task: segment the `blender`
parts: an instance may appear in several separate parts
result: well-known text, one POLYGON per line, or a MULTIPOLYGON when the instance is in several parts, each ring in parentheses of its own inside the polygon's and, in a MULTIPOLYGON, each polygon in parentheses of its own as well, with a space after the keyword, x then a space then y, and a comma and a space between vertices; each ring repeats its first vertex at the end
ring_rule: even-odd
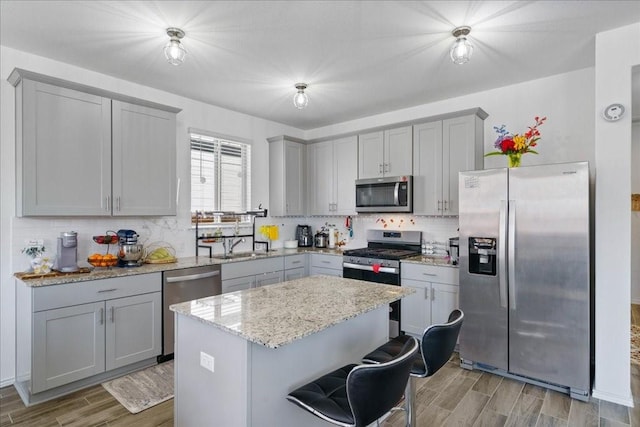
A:
POLYGON ((136 267, 142 265, 143 245, 138 243, 139 235, 133 230, 120 229, 117 233, 119 242, 118 257, 118 267, 136 267))

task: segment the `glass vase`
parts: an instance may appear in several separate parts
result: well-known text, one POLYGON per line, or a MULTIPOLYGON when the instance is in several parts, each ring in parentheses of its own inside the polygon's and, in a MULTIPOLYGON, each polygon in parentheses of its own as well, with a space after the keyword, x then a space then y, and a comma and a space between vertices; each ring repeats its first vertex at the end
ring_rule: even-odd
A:
POLYGON ((511 168, 519 167, 521 162, 522 153, 511 153, 509 154, 508 155, 508 166, 511 168))

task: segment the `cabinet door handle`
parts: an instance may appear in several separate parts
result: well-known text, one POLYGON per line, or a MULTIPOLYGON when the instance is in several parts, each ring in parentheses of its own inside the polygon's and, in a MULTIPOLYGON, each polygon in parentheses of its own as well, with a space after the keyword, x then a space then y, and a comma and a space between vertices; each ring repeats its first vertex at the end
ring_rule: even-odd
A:
POLYGON ((106 196, 106 205, 105 209, 106 211, 110 211, 110 196, 106 196))
POLYGON ((114 323, 115 321, 115 319, 114 306, 111 306, 110 309, 110 314, 111 322, 114 323))
POLYGON ((433 287, 431 290, 431 300, 434 301, 435 299, 435 290, 433 287))
POLYGON ((382 174, 383 172, 383 164, 379 164, 379 173, 382 174))
POLYGON ((430 288, 426 287, 424 289, 424 298, 425 300, 429 300, 429 289, 430 288))
POLYGON ((120 211, 121 209, 120 205, 121 199, 121 198, 119 195, 116 200, 117 206, 117 211, 120 211))
POLYGON ((390 170, 390 163, 385 163, 384 166, 385 164, 384 172, 389 172, 390 170))
POLYGON ((446 199, 444 202, 444 209, 442 210, 447 211, 448 209, 448 202, 446 199))
POLYGON ((438 200, 438 205, 437 210, 440 211, 442 210, 442 201, 440 200, 438 200))
POLYGON ((116 291, 118 289, 116 288, 113 288, 109 289, 99 290, 98 293, 103 293, 116 291))
POLYGON ((100 325, 104 324, 104 308, 100 308, 100 325))

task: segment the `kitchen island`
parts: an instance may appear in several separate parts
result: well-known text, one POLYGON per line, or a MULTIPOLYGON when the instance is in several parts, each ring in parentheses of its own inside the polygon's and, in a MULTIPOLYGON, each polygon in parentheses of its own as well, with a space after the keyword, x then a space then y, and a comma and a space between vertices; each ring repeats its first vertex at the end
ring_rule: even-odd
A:
POLYGON ((315 378, 348 363, 358 363, 362 357, 388 340, 388 304, 415 291, 405 288, 326 276, 314 276, 283 283, 196 300, 171 306, 176 315, 175 388, 175 426, 215 425, 220 426, 327 426, 322 422, 284 399, 289 392, 315 378))

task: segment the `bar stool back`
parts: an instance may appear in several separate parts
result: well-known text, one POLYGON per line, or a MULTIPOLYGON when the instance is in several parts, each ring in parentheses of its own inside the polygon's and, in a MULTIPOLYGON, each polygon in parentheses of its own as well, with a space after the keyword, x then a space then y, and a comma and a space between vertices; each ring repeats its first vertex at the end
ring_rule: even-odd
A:
POLYGON ((418 341, 414 338, 406 341, 397 355, 384 363, 374 364, 348 365, 321 377, 289 393, 287 399, 298 406, 327 421, 340 426, 349 427, 364 427, 374 422, 392 409, 401 399, 408 381, 414 358, 419 353, 418 341))
MULTIPOLYGON (((415 427, 415 411, 414 407, 415 393, 415 383, 413 378, 427 377, 436 373, 450 358, 454 350, 463 321, 464 315, 461 310, 457 309, 450 313, 447 323, 430 325, 425 330, 422 337, 420 351, 414 358, 411 374, 412 379, 408 382, 405 394, 405 409, 407 413, 407 427, 415 427)), ((406 342, 415 339, 407 335, 402 335, 392 339, 364 357, 362 362, 374 364, 384 363, 394 357, 402 349, 406 342)))

